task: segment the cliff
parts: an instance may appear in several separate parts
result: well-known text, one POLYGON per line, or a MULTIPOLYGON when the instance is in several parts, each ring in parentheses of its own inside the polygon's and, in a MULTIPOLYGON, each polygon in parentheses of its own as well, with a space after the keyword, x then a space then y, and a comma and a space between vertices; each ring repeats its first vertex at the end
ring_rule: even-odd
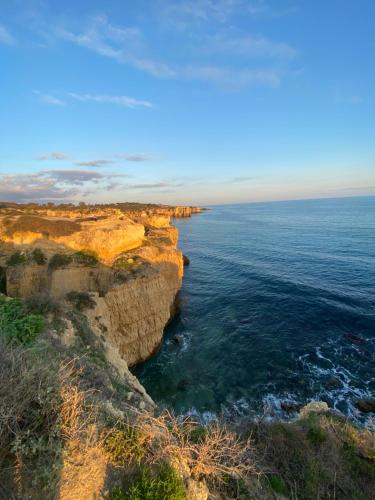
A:
POLYGON ((162 209, 146 214, 138 212, 125 215, 119 210, 101 208, 97 211, 90 209, 90 217, 82 217, 81 211, 66 217, 66 211, 37 208, 32 215, 7 213, 0 218, 0 270, 4 280, 3 288, 9 296, 23 298, 38 294, 47 294, 54 298, 64 299, 72 292, 89 293, 95 305, 85 312, 94 332, 104 337, 109 349, 116 348, 129 366, 144 361, 158 348, 162 340, 164 329, 174 312, 176 296, 181 285, 183 274, 183 254, 177 249, 178 231, 170 225, 170 209, 162 209))

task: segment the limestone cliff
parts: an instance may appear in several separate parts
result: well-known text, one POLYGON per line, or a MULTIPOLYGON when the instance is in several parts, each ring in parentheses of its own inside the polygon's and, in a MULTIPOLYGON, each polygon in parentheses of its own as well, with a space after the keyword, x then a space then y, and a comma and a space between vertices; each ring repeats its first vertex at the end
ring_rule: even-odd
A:
POLYGON ((114 350, 130 366, 143 361, 152 355, 161 343, 164 329, 174 312, 176 296, 181 285, 183 273, 183 256, 177 248, 178 230, 170 224, 170 214, 186 216, 186 207, 158 208, 147 212, 141 211, 129 212, 111 208, 90 209, 89 217, 83 217, 82 209, 73 217, 74 211, 54 210, 37 207, 29 216, 20 211, 5 212, 0 219, 0 277, 3 276, 3 292, 14 297, 27 297, 37 294, 45 294, 65 301, 70 292, 89 293, 93 306, 85 311, 91 327, 98 337, 104 339, 107 353, 113 359, 114 350))

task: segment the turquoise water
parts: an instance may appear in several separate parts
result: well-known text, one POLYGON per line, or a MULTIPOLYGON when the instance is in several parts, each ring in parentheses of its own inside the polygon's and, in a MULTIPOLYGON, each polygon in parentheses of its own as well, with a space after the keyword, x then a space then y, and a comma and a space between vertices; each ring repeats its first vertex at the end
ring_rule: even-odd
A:
POLYGON ((375 197, 217 206, 192 218, 176 222, 180 232, 180 247, 191 260, 191 265, 187 267, 181 293, 182 311, 168 328, 162 348, 151 360, 136 368, 135 372, 150 394, 160 404, 172 407, 179 413, 196 413, 206 419, 223 412, 229 415, 246 414, 288 417, 281 409, 281 401, 307 402, 312 399, 324 400, 353 419, 371 424, 371 414, 363 415, 353 405, 354 399, 375 396, 375 197))

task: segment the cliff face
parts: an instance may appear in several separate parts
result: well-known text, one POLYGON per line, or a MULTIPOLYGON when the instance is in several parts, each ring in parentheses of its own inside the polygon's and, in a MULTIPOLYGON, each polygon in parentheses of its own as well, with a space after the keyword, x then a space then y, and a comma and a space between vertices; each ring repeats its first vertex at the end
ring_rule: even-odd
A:
POLYGON ((47 217, 42 217, 40 213, 30 216, 18 215, 6 215, 0 218, 0 269, 5 277, 5 290, 8 295, 14 297, 27 297, 37 294, 45 294, 65 301, 70 292, 90 294, 90 306, 84 312, 94 333, 104 340, 108 353, 118 352, 121 357, 129 366, 141 362, 151 356, 161 343, 164 329, 174 312, 176 296, 181 285, 183 273, 183 260, 181 252, 177 248, 178 230, 170 225, 169 210, 148 215, 138 213, 130 217, 110 210, 107 215, 101 208, 100 215, 82 220, 81 213, 78 218, 68 217, 51 217, 50 210, 47 217))

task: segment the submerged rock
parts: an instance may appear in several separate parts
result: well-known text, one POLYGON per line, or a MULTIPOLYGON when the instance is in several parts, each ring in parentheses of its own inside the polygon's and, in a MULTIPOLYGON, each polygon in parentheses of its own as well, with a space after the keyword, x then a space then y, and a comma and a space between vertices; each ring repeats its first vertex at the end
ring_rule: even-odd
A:
POLYGON ((176 387, 178 391, 185 391, 188 387, 190 384, 189 380, 185 379, 183 379, 179 381, 176 387))
POLYGON ((375 412, 375 399, 360 399, 355 402, 355 406, 362 412, 367 413, 371 412, 375 412))
POLYGON ((180 335, 174 335, 172 338, 172 340, 175 344, 180 345, 182 345, 183 341, 183 337, 180 335))
POLYGON ((281 409, 286 412, 288 413, 299 412, 301 409, 303 405, 292 401, 282 401, 281 404, 281 409))
POLYGON ((329 389, 333 389, 337 388, 341 386, 341 381, 337 378, 333 376, 327 380, 324 385, 325 388, 329 389))
POLYGON ((363 338, 353 334, 344 334, 343 338, 347 341, 354 344, 362 344, 366 341, 363 338))

